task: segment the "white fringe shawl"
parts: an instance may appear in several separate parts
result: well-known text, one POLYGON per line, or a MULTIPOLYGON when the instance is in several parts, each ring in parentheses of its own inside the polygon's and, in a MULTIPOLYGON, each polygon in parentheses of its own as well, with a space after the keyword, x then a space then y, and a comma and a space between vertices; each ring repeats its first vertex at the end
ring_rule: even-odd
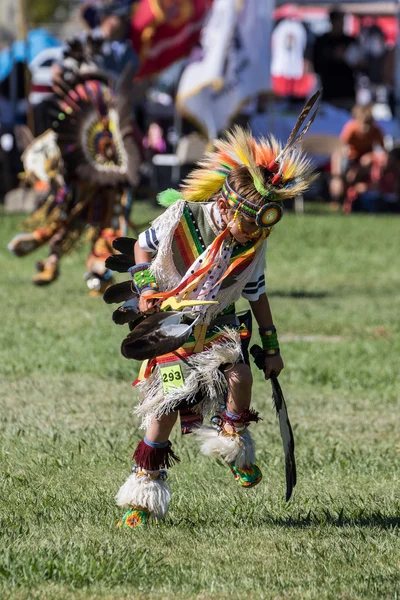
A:
POLYGON ((157 253, 150 266, 150 270, 155 277, 161 291, 167 291, 177 287, 182 279, 174 264, 172 249, 172 243, 175 230, 182 216, 185 204, 184 200, 178 200, 163 213, 152 222, 152 226, 156 229, 159 242, 157 253))
POLYGON ((135 413, 143 417, 141 428, 147 428, 152 420, 175 410, 179 403, 185 400, 189 402, 193 400, 197 392, 201 391, 204 399, 193 408, 204 416, 217 409, 223 398, 223 394, 227 391, 227 385, 225 377, 219 368, 222 364, 229 363, 236 364, 242 355, 240 337, 237 331, 229 328, 223 328, 222 330, 226 337, 221 341, 215 342, 208 350, 191 355, 186 361, 190 369, 190 373, 187 377, 183 387, 175 388, 164 394, 159 366, 157 365, 148 379, 143 380, 136 386, 144 397, 140 405, 135 409, 135 413))
MULTIPOLYGON (((151 264, 150 270, 154 275, 161 291, 167 291, 174 288, 181 282, 182 278, 176 269, 173 261, 172 244, 173 236, 176 228, 182 216, 185 202, 182 200, 178 200, 153 222, 153 227, 156 228, 159 245, 157 253, 151 264)), ((256 255, 250 265, 240 274, 232 285, 226 288, 219 290, 216 295, 217 305, 210 305, 205 312, 202 318, 202 322, 208 324, 220 313, 226 308, 239 299, 246 284, 250 281, 254 271, 263 262, 267 247, 266 239, 256 251, 256 255)))

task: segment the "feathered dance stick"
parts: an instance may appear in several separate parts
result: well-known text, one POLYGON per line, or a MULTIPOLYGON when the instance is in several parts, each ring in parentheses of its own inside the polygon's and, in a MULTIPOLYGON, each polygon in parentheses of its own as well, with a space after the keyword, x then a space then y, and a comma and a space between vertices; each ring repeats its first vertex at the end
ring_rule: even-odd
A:
MULTIPOLYGON (((276 411, 277 416, 279 419, 280 431, 284 450, 285 458, 286 484, 286 502, 290 499, 297 480, 296 467, 294 449, 295 447, 293 433, 289 419, 286 405, 282 390, 275 374, 271 374, 272 394, 272 398, 276 411)), ((257 345, 252 345, 250 352, 254 359, 256 366, 261 370, 265 371, 265 355, 263 349, 257 345)))

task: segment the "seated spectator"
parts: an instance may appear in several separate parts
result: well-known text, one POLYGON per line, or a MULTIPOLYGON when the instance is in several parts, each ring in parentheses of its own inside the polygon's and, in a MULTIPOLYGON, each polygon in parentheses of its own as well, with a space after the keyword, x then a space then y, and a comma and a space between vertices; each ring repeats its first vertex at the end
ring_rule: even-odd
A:
POLYGON ((400 148, 396 147, 391 150, 387 155, 387 160, 385 165, 383 166, 382 173, 380 180, 380 186, 381 198, 389 212, 400 212, 400 148))
POLYGON ((344 154, 333 154, 331 162, 331 178, 330 191, 333 202, 337 203, 343 198, 346 188, 354 183, 358 180, 359 171, 361 170, 360 177, 363 178, 365 173, 365 169, 369 169, 373 163, 375 152, 382 153, 384 146, 384 140, 382 131, 374 121, 372 114, 371 106, 367 105, 356 105, 353 109, 353 118, 345 124, 340 136, 345 145, 344 154))
POLYGON ((362 157, 364 165, 368 156, 372 153, 375 147, 384 147, 384 140, 382 130, 375 122, 372 115, 372 109, 370 105, 356 105, 353 109, 353 119, 346 123, 340 135, 341 138, 348 148, 347 157, 350 162, 361 161, 362 157))
POLYGON ((368 165, 361 165, 354 177, 353 182, 348 186, 345 201, 343 206, 344 212, 360 211, 373 213, 382 212, 400 212, 400 149, 396 148, 388 153, 384 152, 376 152, 372 154, 371 163, 368 165))

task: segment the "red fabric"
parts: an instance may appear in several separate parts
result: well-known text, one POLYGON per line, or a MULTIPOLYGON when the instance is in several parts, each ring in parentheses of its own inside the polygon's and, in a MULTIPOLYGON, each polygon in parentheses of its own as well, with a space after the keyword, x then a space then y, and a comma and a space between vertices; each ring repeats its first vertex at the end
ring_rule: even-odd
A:
POLYGON ((35 92, 48 93, 52 93, 53 91, 52 86, 50 85, 42 85, 31 83, 30 93, 35 92))
POLYGON ((305 98, 309 96, 315 86, 316 81, 316 77, 314 73, 305 73, 300 79, 290 79, 283 76, 271 76, 272 84, 272 89, 277 96, 293 96, 299 98, 305 98))
POLYGON ((171 468, 175 462, 180 462, 180 459, 173 453, 171 442, 164 448, 154 448, 146 444, 144 440, 141 440, 138 445, 132 458, 137 464, 140 467, 147 470, 154 471, 164 468, 171 468))
POLYGON ((140 0, 135 8, 131 23, 131 41, 139 56, 140 62, 137 78, 148 76, 161 71, 174 62, 189 55, 194 45, 198 43, 203 22, 207 12, 213 0, 140 0))

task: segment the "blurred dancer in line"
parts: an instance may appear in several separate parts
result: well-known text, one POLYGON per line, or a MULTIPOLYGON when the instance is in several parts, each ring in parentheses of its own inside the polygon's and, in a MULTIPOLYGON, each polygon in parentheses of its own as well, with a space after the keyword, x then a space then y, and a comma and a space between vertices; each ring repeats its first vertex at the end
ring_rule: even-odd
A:
POLYGON ((49 246, 49 256, 37 264, 37 272, 33 279, 35 285, 46 285, 56 280, 59 274, 60 259, 75 246, 85 230, 90 241, 91 249, 87 262, 86 280, 92 295, 103 293, 111 281, 111 273, 105 266, 105 260, 112 249, 112 241, 115 237, 126 234, 133 191, 138 182, 141 155, 132 114, 133 97, 132 68, 128 66, 124 71, 116 90, 110 87, 108 78, 102 73, 93 69, 86 72, 77 71, 54 86, 57 97, 53 110, 53 128, 32 142, 23 155, 27 181, 40 180, 47 184, 48 192, 39 208, 26 220, 26 228, 32 232, 16 235, 9 244, 9 249, 18 256, 24 256, 44 245, 49 246))

